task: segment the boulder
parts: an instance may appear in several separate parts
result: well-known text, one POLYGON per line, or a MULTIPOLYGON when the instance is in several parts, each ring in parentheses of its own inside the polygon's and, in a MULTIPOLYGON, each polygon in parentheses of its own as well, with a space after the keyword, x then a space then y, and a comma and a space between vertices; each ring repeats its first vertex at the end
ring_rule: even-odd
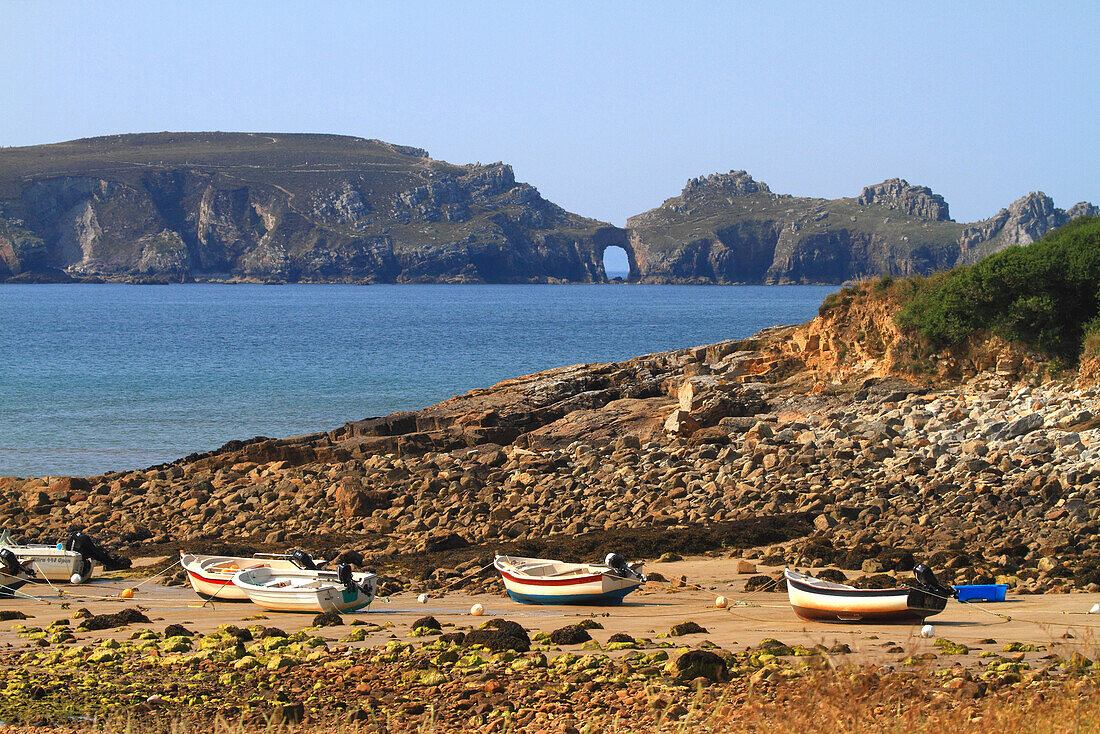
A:
POLYGON ((695 377, 686 380, 682 383, 678 391, 678 401, 680 409, 689 413, 701 407, 706 397, 716 389, 717 383, 714 378, 695 377))
POLYGON ((458 549, 470 546, 470 541, 457 533, 449 532, 439 532, 428 536, 424 540, 422 549, 426 552, 433 552, 458 549))
POLYGON ((670 434, 685 437, 689 437, 701 427, 698 421, 687 412, 681 409, 676 409, 669 415, 664 424, 664 430, 670 434))
POLYGON ((592 639, 584 625, 578 624, 572 624, 555 630, 550 633, 550 641, 556 645, 572 645, 581 644, 592 639))
POLYGON ((313 619, 311 624, 315 627, 321 627, 342 626, 344 623, 341 615, 337 612, 333 611, 316 615, 313 619))
POLYGON ((112 614, 95 615, 87 618, 78 626, 78 630, 87 631, 110 629, 136 623, 150 623, 150 619, 137 609, 128 608, 112 614))
POLYGON ((1005 437, 1011 438, 1025 435, 1042 427, 1044 422, 1043 416, 1038 413, 1032 413, 1020 417, 1010 422, 1004 430, 1005 437))
POLYGON ((387 509, 391 503, 391 498, 388 493, 364 489, 359 481, 352 478, 345 478, 338 484, 335 497, 341 516, 348 518, 363 517, 370 516, 375 509, 387 509))
POLYGON ((91 492, 93 488, 90 482, 86 478, 72 477, 66 477, 60 479, 52 484, 49 488, 48 492, 50 496, 66 500, 73 495, 86 495, 91 492))
POLYGON ((441 631, 441 626, 438 620, 433 616, 428 615, 413 622, 411 626, 413 630, 421 628, 441 631))
POLYGON ((530 637, 524 628, 517 623, 501 619, 494 619, 487 622, 479 628, 466 633, 460 644, 469 646, 479 645, 487 648, 495 652, 510 650, 518 652, 528 652, 530 648, 530 637))
POLYGON ((728 675, 728 667, 726 661, 715 653, 708 650, 691 650, 684 653, 677 658, 672 666, 675 677, 681 681, 690 681, 701 677, 713 682, 722 682, 726 680, 728 675))
POLYGON ((672 627, 669 632, 670 636, 681 636, 691 634, 704 634, 708 631, 703 627, 693 621, 686 621, 678 624, 672 627))

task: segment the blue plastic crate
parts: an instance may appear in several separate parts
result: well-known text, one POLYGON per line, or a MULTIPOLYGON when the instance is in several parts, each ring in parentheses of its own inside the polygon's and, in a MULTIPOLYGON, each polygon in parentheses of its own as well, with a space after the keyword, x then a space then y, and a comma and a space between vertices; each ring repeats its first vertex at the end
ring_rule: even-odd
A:
POLYGON ((1001 602, 1005 601, 1008 584, 986 584, 984 585, 959 585, 955 586, 958 596, 959 601, 980 601, 1001 602))

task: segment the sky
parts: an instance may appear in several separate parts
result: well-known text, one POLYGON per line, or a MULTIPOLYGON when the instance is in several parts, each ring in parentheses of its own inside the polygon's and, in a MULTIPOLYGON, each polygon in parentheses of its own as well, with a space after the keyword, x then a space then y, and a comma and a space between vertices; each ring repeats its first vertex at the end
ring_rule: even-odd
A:
POLYGON ((0 0, 0 145, 17 146, 128 132, 199 130, 340 133, 423 147, 435 158, 457 163, 504 161, 549 199, 573 212, 618 224, 678 194, 688 178, 742 168, 780 193, 829 197, 856 196, 863 186, 898 176, 943 194, 956 221, 982 220, 1031 190, 1042 190, 1064 208, 1082 199, 1100 203, 1100 42, 1100 3, 970 2, 758 2, 367 3, 363 2, 40 2, 0 0))

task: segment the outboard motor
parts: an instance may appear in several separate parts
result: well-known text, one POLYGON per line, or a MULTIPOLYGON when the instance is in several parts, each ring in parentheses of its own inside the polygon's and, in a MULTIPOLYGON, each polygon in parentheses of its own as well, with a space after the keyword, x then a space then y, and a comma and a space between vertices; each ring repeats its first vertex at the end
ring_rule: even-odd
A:
POLYGON ((115 554, 110 554, 81 531, 71 531, 65 544, 65 549, 79 553, 87 562, 89 559, 97 561, 108 571, 122 570, 129 569, 133 563, 129 559, 115 554))
POLYGON ((0 564, 8 575, 12 576, 17 578, 24 574, 30 573, 34 574, 20 564, 18 558, 9 548, 0 549, 0 564))
POLYGON ((358 588, 355 583, 353 577, 352 565, 346 563, 339 563, 336 568, 337 578, 344 586, 348 592, 354 592, 358 588))
POLYGON ((923 563, 919 563, 912 570, 918 586, 933 594, 949 598, 957 598, 957 592, 954 587, 944 585, 940 583, 929 566, 923 563))
POLYGON ((623 557, 616 553, 609 553, 605 559, 605 564, 618 573, 621 577, 632 577, 640 580, 644 582, 646 577, 639 573, 627 563, 623 557))
POLYGON ((289 558, 292 563, 299 568, 305 570, 320 570, 308 552, 298 549, 290 551, 289 558))

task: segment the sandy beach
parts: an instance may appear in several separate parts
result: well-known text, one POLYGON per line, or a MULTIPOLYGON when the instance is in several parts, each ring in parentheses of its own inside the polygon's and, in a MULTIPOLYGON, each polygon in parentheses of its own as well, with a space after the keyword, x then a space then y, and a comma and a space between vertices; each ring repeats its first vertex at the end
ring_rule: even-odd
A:
MULTIPOLYGON (((502 595, 444 592, 430 595, 426 604, 419 604, 415 594, 407 592, 377 599, 366 611, 344 615, 345 623, 359 622, 387 626, 368 635, 357 647, 379 646, 407 632, 414 621, 430 614, 445 628, 475 626, 495 617, 518 622, 533 635, 587 619, 597 620, 604 628, 591 630, 592 639, 601 643, 619 631, 640 639, 655 639, 680 622, 694 621, 708 632, 684 636, 677 641, 692 647, 706 641, 731 652, 753 647, 769 637, 790 645, 835 647, 843 643, 850 648, 849 662, 891 666, 912 655, 935 651, 935 639, 945 638, 978 650, 999 651, 1010 642, 1029 644, 1045 649, 1024 655, 1033 660, 1051 651, 1066 657, 1077 651, 1091 657, 1096 651, 1095 630, 1100 628, 1100 615, 1089 615, 1087 610, 1100 601, 1100 593, 1083 593, 1010 596, 1004 603, 950 603, 944 612, 926 620, 936 628, 936 638, 921 639, 918 624, 824 623, 802 621, 791 610, 786 593, 743 591, 746 575, 731 574, 732 560, 699 557, 653 566, 668 578, 686 577, 689 585, 677 587, 665 582, 651 582, 617 607, 524 605, 502 595), (474 618, 468 613, 475 602, 484 606, 484 616, 474 618), (729 600, 728 609, 714 608, 718 594, 729 600), (887 652, 899 646, 904 652, 887 652)), ((34 617, 22 624, 45 628, 58 619, 69 619, 78 607, 96 614, 110 614, 131 606, 145 612, 153 623, 89 633, 90 642, 108 638, 127 639, 136 630, 178 624, 205 635, 224 625, 246 626, 257 622, 293 633, 310 627, 314 615, 270 612, 247 602, 205 602, 190 589, 143 582, 139 570, 131 580, 96 580, 80 586, 60 585, 60 598, 47 585, 27 585, 21 592, 43 600, 17 599, 0 601, 0 610, 18 610, 34 617), (118 599, 119 593, 140 583, 132 599, 118 599)), ((0 644, 24 644, 11 628, 19 622, 1 622, 0 644)), ((316 630, 318 635, 337 641, 347 630, 339 627, 316 630)), ((940 659, 940 664, 975 663, 980 659, 975 655, 940 659)), ((550 657, 571 647, 547 650, 550 657)), ((779 570, 760 567, 761 573, 779 570)))

